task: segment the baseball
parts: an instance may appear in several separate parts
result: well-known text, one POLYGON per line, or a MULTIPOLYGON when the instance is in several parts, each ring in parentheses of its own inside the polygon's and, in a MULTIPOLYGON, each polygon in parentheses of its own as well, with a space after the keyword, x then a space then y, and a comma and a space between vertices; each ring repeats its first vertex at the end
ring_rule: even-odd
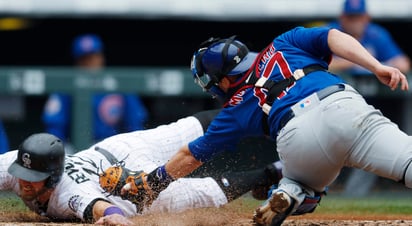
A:
POLYGON ((132 188, 131 187, 130 183, 126 183, 128 184, 124 185, 122 189, 126 191, 128 191, 132 188))

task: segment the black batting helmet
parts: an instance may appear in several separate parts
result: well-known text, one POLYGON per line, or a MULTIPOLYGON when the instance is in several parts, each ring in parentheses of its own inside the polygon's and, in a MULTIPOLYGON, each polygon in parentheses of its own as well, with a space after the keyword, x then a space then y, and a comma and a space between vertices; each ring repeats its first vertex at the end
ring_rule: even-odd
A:
POLYGON ((47 133, 38 133, 30 136, 23 141, 19 147, 18 151, 17 158, 8 168, 8 172, 14 176, 23 180, 32 182, 36 182, 48 179, 46 186, 49 187, 54 187, 59 181, 63 173, 65 156, 64 146, 61 140, 55 136, 47 133))

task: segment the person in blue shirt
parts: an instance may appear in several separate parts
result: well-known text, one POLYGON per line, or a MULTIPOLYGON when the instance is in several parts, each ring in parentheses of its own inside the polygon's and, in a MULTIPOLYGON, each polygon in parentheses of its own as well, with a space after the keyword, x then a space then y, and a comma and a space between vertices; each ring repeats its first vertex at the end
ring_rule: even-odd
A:
MULTIPOLYGON (((127 132, 144 129, 148 118, 148 112, 142 101, 137 95, 117 93, 96 93, 92 99, 92 109, 93 129, 92 127, 93 141, 96 142, 122 132, 127 132)), ((48 99, 45 105, 42 119, 46 128, 46 132, 50 133, 58 137, 67 143, 70 143, 71 108, 73 104, 69 95, 62 93, 52 93, 48 99)), ((81 69, 97 71, 103 69, 105 65, 105 59, 103 42, 100 37, 94 34, 86 34, 78 36, 74 39, 72 47, 72 54, 75 61, 75 66, 81 69)))
POLYGON ((281 225, 288 216, 309 213, 314 211, 330 184, 334 181, 344 166, 359 168, 402 183, 412 189, 412 137, 408 135, 371 105, 367 104, 363 97, 339 76, 327 71, 332 53, 358 64, 374 73, 379 81, 392 89, 409 90, 407 78, 399 69, 382 64, 367 51, 355 38, 338 30, 325 27, 296 27, 276 37, 260 52, 250 52, 246 45, 233 37, 222 39, 211 39, 202 44, 194 54, 191 63, 191 67, 195 82, 204 90, 223 100, 224 107, 210 124, 204 135, 186 144, 165 164, 148 173, 141 173, 123 187, 121 194, 138 196, 155 197, 173 181, 188 174, 223 151, 236 151, 236 145, 242 138, 250 136, 268 136, 276 141, 276 151, 283 164, 282 173, 283 177, 271 193, 267 201, 255 210, 253 220, 258 225, 281 225))
MULTIPOLYGON (((367 10, 367 2, 364 0, 345 0, 342 9, 341 13, 338 19, 327 24, 327 26, 338 29, 354 37, 378 60, 383 63, 397 68, 404 73, 410 72, 410 59, 401 49, 395 41, 388 30, 380 25, 371 21, 371 17, 367 10)), ((329 69, 333 71, 341 72, 353 75, 372 75, 371 72, 364 68, 349 61, 334 55, 331 63, 329 69)))
POLYGON ((3 154, 9 151, 9 142, 7 134, 2 122, 0 120, 0 154, 3 154))
MULTIPOLYGON (((395 41, 388 30, 378 24, 372 22, 367 9, 367 2, 364 0, 344 0, 341 13, 338 19, 326 25, 338 29, 351 35, 357 39, 374 57, 384 64, 393 66, 405 73, 410 72, 410 59, 401 49, 395 41)), ((343 194, 346 196, 364 196, 368 194, 378 179, 378 176, 358 169, 351 169, 347 180, 345 181, 343 194)), ((360 66, 334 55, 331 64, 328 66, 331 71, 343 73, 353 76, 373 76, 371 72, 360 66)), ((387 106, 385 102, 378 98, 368 97, 367 101, 383 111, 387 112, 387 116, 394 121, 401 121, 399 112, 393 112, 393 100, 387 106)))

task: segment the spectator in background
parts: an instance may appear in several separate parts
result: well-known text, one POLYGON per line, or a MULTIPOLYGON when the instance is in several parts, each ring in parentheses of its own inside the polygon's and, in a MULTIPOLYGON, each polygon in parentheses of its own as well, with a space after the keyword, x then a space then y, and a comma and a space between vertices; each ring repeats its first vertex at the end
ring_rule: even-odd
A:
POLYGON ((9 144, 8 137, 2 122, 0 120, 0 154, 1 154, 5 153, 9 151, 9 144))
MULTIPOLYGON (((388 31, 383 27, 375 23, 371 22, 371 18, 367 11, 366 0, 344 0, 343 9, 338 19, 338 20, 331 22, 328 26, 338 29, 353 36, 376 58, 380 61, 388 65, 396 67, 404 73, 410 72, 410 61, 408 56, 401 50, 388 31)), ((340 72, 344 72, 355 75, 363 74, 363 75, 372 73, 344 59, 334 56, 329 67, 330 70, 340 72)))
MULTIPOLYGON (((93 141, 96 142, 119 133, 144 129, 144 125, 147 121, 148 117, 148 113, 146 108, 143 103, 137 95, 114 93, 97 93, 93 96, 92 103, 93 113, 92 118, 93 122, 93 141)), ((46 103, 42 117, 43 122, 46 128, 46 132, 53 134, 63 140, 66 144, 70 142, 71 108, 72 105, 70 96, 62 93, 55 93, 50 95, 46 103)), ((103 42, 100 37, 94 34, 84 34, 75 38, 72 45, 72 55, 75 61, 75 66, 81 69, 96 71, 103 69, 105 66, 105 59, 103 42)))
MULTIPOLYGON (((395 67, 404 73, 410 72, 410 59, 400 48, 394 40, 388 30, 378 24, 371 22, 371 17, 367 11, 367 2, 364 0, 345 0, 342 9, 341 13, 338 19, 328 24, 327 26, 338 29, 353 36, 377 59, 387 65, 395 67)), ((351 169, 348 179, 345 183, 343 193, 347 196, 363 196, 368 194, 377 180, 379 176, 357 169, 351 169)), ((338 73, 343 73, 354 76, 372 75, 371 72, 340 57, 333 56, 331 64, 329 66, 329 70, 338 73)), ((374 98, 366 98, 368 102, 383 110, 387 108, 380 99, 374 98)), ((386 114, 393 120, 399 117, 399 112, 395 113, 395 115, 391 115, 392 111, 386 114)), ((389 109, 394 106, 388 106, 389 109)))

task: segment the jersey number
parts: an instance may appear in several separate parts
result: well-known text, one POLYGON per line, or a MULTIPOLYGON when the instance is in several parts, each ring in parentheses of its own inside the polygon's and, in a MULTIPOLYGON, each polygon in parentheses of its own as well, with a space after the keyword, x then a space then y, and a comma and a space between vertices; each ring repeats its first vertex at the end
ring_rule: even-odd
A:
MULTIPOLYGON (((276 69, 276 65, 279 69, 279 71, 283 78, 283 79, 292 77, 292 73, 288 64, 281 51, 275 51, 272 44, 266 51, 263 55, 259 63, 258 72, 262 77, 267 78, 271 76, 276 69)), ((255 87, 254 90, 254 94, 259 100, 259 105, 261 108, 266 101, 267 94, 266 89, 255 87)), ((286 94, 284 91, 276 98, 279 99, 286 94)))

